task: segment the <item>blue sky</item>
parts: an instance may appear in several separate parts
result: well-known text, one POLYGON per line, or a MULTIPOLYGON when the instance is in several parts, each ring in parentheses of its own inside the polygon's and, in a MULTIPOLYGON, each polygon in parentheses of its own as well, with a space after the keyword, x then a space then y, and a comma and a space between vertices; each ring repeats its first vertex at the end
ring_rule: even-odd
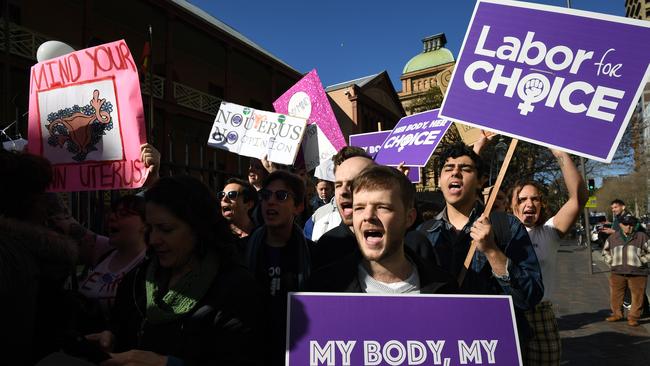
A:
MULTIPOLYGON (((188 0, 192 3, 238 31, 300 72, 305 73, 316 67, 323 84, 327 86, 387 70, 396 90, 401 91, 400 78, 404 65, 413 57, 422 51, 422 37, 444 32, 448 41, 447 47, 457 57, 475 4, 475 0, 409 0, 405 1, 369 0, 327 0, 323 1, 273 0, 243 0, 235 1, 213 0, 188 0)), ((571 0, 572 8, 620 16, 625 16, 625 0, 571 0)), ((601 174, 605 176, 626 173, 630 167, 607 165, 601 174)), ((530 0, 535 3, 566 7, 567 0, 530 0)), ((596 177, 598 186, 602 179, 596 177)))
MULTIPOLYGON (((367 0, 332 0, 320 1, 274 0, 243 0, 237 1, 191 0, 189 1, 235 29, 299 71, 305 73, 316 67, 323 83, 326 86, 387 70, 398 92, 401 88, 400 78, 404 65, 414 56, 422 51, 421 39, 427 36, 444 32, 448 41, 447 47, 457 56, 475 4, 473 0, 411 0, 407 1, 367 0)), ((625 0, 571 0, 573 8, 623 16, 625 12, 625 0)), ((566 0, 538 0, 533 2, 566 7, 566 0)))

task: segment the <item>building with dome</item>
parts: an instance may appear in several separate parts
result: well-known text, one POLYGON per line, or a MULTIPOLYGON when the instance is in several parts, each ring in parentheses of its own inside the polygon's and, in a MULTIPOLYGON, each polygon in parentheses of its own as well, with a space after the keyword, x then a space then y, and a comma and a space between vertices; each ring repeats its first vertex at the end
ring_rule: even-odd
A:
POLYGON ((438 75, 455 64, 455 60, 452 52, 444 47, 447 41, 444 33, 440 33, 422 39, 423 45, 423 51, 409 60, 404 67, 401 77, 402 85, 402 91, 398 93, 399 99, 407 113, 414 102, 433 87, 438 85, 441 81, 438 75))

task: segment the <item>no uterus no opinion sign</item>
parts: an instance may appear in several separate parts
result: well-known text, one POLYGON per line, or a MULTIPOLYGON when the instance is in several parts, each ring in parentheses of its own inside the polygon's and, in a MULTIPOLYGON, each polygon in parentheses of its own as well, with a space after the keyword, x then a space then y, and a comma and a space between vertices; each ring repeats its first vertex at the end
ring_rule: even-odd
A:
POLYGON ((610 162, 631 116, 647 78, 650 59, 650 48, 641 46, 650 38, 650 23, 625 18, 516 1, 500 0, 478 0, 440 115, 454 121, 490 130, 601 161, 610 162))

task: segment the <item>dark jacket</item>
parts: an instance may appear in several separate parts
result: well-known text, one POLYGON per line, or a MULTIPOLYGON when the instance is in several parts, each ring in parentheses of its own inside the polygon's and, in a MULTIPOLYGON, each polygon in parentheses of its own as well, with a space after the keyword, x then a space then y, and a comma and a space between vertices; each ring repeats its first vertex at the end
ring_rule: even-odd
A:
MULTIPOLYGON (((477 250, 475 253, 461 289, 461 293, 474 294, 499 294, 511 295, 516 309, 527 310, 535 306, 541 299, 543 295, 543 287, 540 267, 529 237, 524 227, 518 219, 510 215, 505 216, 510 235, 503 235, 507 241, 503 242, 496 235, 496 244, 509 260, 508 270, 510 281, 506 282, 499 280, 493 276, 491 267, 485 255, 477 250)), ((472 212, 469 221, 461 232, 457 233, 446 217, 446 208, 434 219, 434 223, 426 230, 427 236, 436 254, 441 266, 455 276, 459 274, 471 242, 469 231, 475 220, 480 216, 483 211, 482 205, 478 204, 472 212)), ((499 231, 494 222, 499 221, 495 216, 506 214, 493 212, 490 216, 494 232, 499 231)))
MULTIPOLYGON (((362 257, 360 250, 349 254, 340 260, 322 268, 314 273, 308 285, 309 291, 320 292, 337 292, 362 293, 362 288, 358 276, 358 265, 361 263, 362 257)), ((420 293, 427 294, 449 294, 458 292, 458 286, 454 277, 450 274, 439 267, 428 263, 423 260, 409 248, 405 246, 405 254, 417 268, 420 282, 420 293)))
POLYGON ((646 233, 638 231, 634 231, 628 236, 624 236, 620 230, 609 236, 604 245, 602 254, 606 263, 611 266, 611 272, 623 275, 637 275, 646 276, 648 272, 647 264, 650 260, 650 238, 646 233))
POLYGON ((221 260, 216 278, 205 295, 189 313, 179 319, 160 324, 152 324, 146 321, 146 295, 145 284, 147 267, 154 258, 149 258, 140 265, 127 274, 119 286, 113 311, 111 315, 112 323, 111 328, 116 337, 116 352, 122 352, 134 349, 151 351, 159 354, 172 356, 183 360, 186 365, 261 365, 260 353, 251 351, 261 347, 259 327, 261 311, 259 294, 251 276, 243 267, 228 260, 221 260))
MULTIPOLYGON (((489 216, 492 223, 492 230, 495 234, 496 244, 509 260, 507 270, 511 281, 503 281, 493 276, 491 267, 485 255, 477 250, 475 253, 459 292, 466 294, 510 295, 513 301, 519 334, 523 344, 530 338, 531 332, 523 312, 532 308, 541 301, 544 291, 539 264, 529 237, 525 228, 518 219, 513 216, 495 212, 489 216), (502 227, 496 223, 503 223, 502 227)), ((442 267, 457 277, 462 267, 471 243, 470 230, 474 222, 482 214, 484 207, 478 202, 470 215, 469 221, 461 231, 457 232, 448 220, 446 207, 432 222, 426 222, 422 226, 427 227, 426 234, 442 267)))
POLYGON ((287 293, 295 291, 303 291, 312 271, 311 252, 312 242, 304 237, 303 233, 299 226, 294 224, 288 243, 282 248, 270 248, 266 243, 266 226, 261 226, 251 234, 246 242, 241 242, 239 252, 243 256, 242 260, 253 275, 260 289, 263 293, 262 303, 265 307, 265 339, 264 350, 268 365, 284 365, 284 356, 286 332, 286 323, 287 293), (272 249, 275 254, 282 253, 279 257, 273 257, 281 262, 272 265, 279 264, 281 268, 280 272, 270 276, 270 255, 272 249))
POLYGON ((78 254, 76 243, 46 228, 12 219, 0 217, 0 322, 2 329, 0 336, 1 364, 14 365, 31 365, 48 354, 58 350, 62 344, 64 334, 75 327, 74 311, 68 306, 72 294, 64 289, 63 283, 71 273, 78 254))
POLYGON ((359 251, 355 235, 343 221, 338 226, 330 230, 323 234, 313 247, 312 258, 314 269, 318 269, 340 260, 348 255, 359 251))

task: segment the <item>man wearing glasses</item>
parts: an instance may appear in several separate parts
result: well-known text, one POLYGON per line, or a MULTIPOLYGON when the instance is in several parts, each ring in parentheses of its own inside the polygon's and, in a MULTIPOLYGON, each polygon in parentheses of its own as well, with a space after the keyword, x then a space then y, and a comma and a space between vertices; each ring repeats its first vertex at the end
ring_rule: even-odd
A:
POLYGON ((304 237, 302 230, 295 222, 296 218, 303 211, 305 189, 303 180, 296 175, 282 170, 278 170, 271 173, 265 178, 259 191, 260 207, 264 223, 250 235, 245 248, 244 261, 265 293, 266 305, 268 306, 269 324, 267 351, 273 365, 284 365, 287 297, 288 292, 304 290, 306 281, 309 277, 311 270, 310 247, 313 243, 304 237))
POLYGON ((604 245, 602 254, 605 262, 611 267, 611 273, 609 281, 611 294, 610 301, 612 315, 606 318, 609 323, 623 319, 623 315, 621 310, 625 289, 629 287, 632 297, 631 306, 627 316, 627 324, 634 327, 639 325, 638 320, 641 314, 644 293, 647 282, 647 264, 650 259, 650 238, 646 233, 639 230, 638 219, 629 213, 619 218, 620 231, 609 236, 604 245))
POLYGON ((253 209, 257 206, 258 200, 258 194, 254 187, 249 183, 241 179, 235 178, 231 178, 226 181, 223 191, 217 193, 217 197, 220 203, 221 212, 226 221, 228 221, 231 231, 236 238, 243 238, 249 236, 256 227, 251 217, 253 209))

